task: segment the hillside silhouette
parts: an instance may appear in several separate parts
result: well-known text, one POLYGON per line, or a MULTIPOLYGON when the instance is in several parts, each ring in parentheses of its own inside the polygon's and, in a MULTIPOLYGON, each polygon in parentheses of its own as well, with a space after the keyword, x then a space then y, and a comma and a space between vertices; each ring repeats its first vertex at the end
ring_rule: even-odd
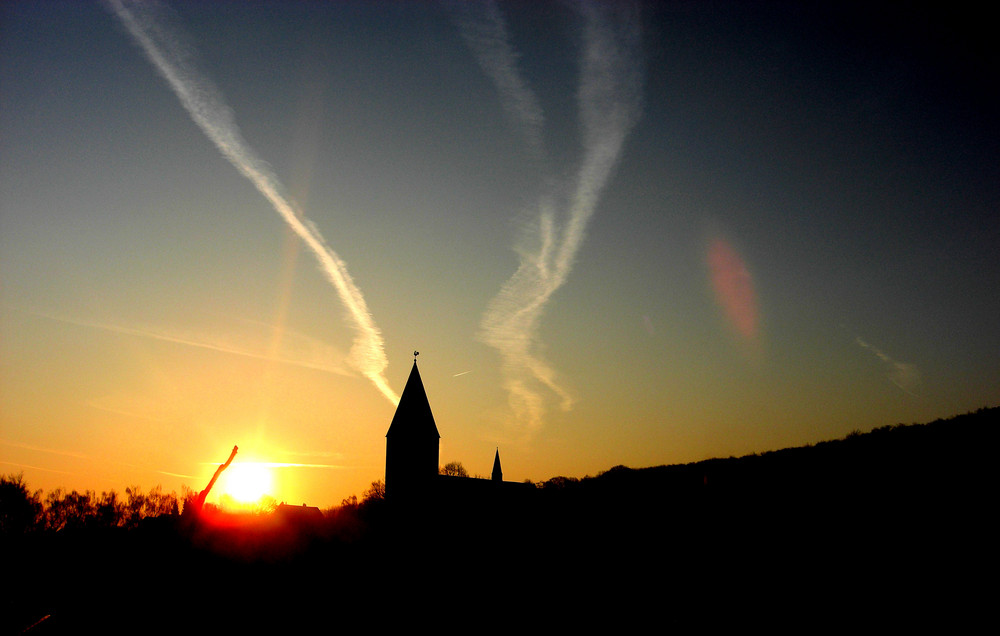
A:
POLYGON ((425 501, 417 508, 393 507, 378 487, 319 517, 177 513, 177 507, 123 525, 65 522, 59 527, 25 523, 26 509, 4 484, 2 554, 3 570, 2 633, 64 633, 80 631, 164 633, 249 629, 253 632, 368 627, 397 606, 412 625, 438 625, 442 618, 487 620, 497 630, 532 618, 539 627, 597 626, 688 625, 784 625, 798 628, 876 620, 884 627, 940 621, 951 628, 964 626, 989 604, 989 591, 974 575, 995 560, 995 450, 1000 408, 990 408, 926 424, 887 426, 837 440, 741 457, 646 468, 618 466, 591 478, 552 477, 513 499, 425 501))
POLYGON ((977 411, 924 424, 882 426, 867 433, 856 431, 841 439, 736 458, 713 459, 687 464, 634 469, 622 466, 580 480, 559 478, 541 484, 543 490, 555 489, 566 500, 600 500, 610 497, 636 505, 667 497, 674 498, 678 504, 713 505, 724 503, 744 508, 758 504, 784 507, 873 504, 883 507, 886 498, 917 499, 927 502, 956 501, 985 487, 992 478, 992 451, 1000 422, 1000 408, 984 408, 977 411))

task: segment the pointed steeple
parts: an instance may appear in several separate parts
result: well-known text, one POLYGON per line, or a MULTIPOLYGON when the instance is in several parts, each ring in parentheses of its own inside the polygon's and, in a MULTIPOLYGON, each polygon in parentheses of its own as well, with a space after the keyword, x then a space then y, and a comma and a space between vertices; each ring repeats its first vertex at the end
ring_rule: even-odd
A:
POLYGON ((385 485, 387 498, 425 495, 438 473, 439 443, 440 438, 415 360, 387 433, 385 485))
POLYGON ((492 481, 503 481, 501 466, 498 447, 495 456, 493 468, 492 473, 492 481))
POLYGON ((419 438, 432 437, 436 440, 440 438, 429 404, 427 396, 417 366, 415 359, 411 371, 402 393, 395 413, 387 433, 386 437, 396 436, 408 438, 419 438))

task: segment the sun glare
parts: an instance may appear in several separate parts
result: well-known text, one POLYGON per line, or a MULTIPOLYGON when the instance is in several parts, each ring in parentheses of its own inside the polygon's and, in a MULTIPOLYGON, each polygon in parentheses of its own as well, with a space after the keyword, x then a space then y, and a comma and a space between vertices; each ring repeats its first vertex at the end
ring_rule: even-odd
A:
POLYGON ((244 462, 242 463, 234 463, 224 475, 223 493, 227 494, 240 503, 253 503, 270 494, 272 487, 272 477, 270 469, 266 464, 253 462, 244 462))

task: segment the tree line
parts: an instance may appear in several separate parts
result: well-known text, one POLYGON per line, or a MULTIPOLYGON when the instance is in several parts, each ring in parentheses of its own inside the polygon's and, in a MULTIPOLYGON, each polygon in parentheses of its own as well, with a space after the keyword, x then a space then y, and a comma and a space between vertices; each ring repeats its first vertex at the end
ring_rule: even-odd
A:
MULTIPOLYGON (((981 491, 985 484, 995 484, 988 457, 1000 426, 1000 408, 987 408, 925 424, 883 426, 866 433, 854 431, 843 439, 735 458, 705 460, 689 464, 640 468, 617 466, 592 477, 581 478, 558 476, 533 484, 543 498, 548 514, 566 513, 565 504, 589 510, 596 501, 614 501, 628 510, 647 509, 651 502, 669 499, 673 513, 686 502, 728 499, 761 502, 765 500, 829 502, 830 494, 850 493, 854 501, 889 495, 929 495, 946 493, 949 498, 981 491)), ((157 486, 145 492, 137 486, 126 487, 125 492, 64 491, 60 488, 48 493, 30 490, 21 473, 0 475, 0 533, 55 532, 88 528, 136 528, 147 519, 180 517, 194 510, 198 493, 184 486, 180 496, 157 486)), ((378 479, 359 497, 352 495, 324 513, 328 525, 366 520, 381 507, 385 494, 385 483, 378 479)), ((440 474, 466 477, 470 475, 460 462, 451 462, 439 468, 440 474)), ((273 505, 258 512, 274 512, 273 505)))
POLYGON ((127 487, 123 495, 114 490, 97 493, 92 490, 67 492, 60 488, 43 495, 42 489, 31 491, 22 473, 0 475, 0 534, 17 534, 35 532, 57 532, 96 528, 136 528, 146 519, 180 516, 198 494, 185 487, 179 497, 174 491, 166 492, 158 485, 147 492, 136 486, 127 487))

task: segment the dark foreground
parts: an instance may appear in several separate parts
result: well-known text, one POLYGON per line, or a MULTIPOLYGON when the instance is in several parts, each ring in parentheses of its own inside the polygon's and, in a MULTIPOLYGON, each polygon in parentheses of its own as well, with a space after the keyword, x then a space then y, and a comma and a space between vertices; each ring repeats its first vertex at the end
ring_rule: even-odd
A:
POLYGON ((834 627, 893 630, 909 627, 960 629, 975 626, 993 611, 992 578, 997 562, 995 447, 997 408, 941 431, 878 431, 836 443, 745 458, 639 470, 616 468, 596 478, 544 488, 519 501, 425 501, 405 509, 379 501, 317 521, 159 518, 130 531, 110 529, 3 537, 3 633, 205 633, 246 629, 249 633, 396 629, 564 631, 576 627, 623 630, 677 627, 702 630, 755 626, 802 632, 834 627))

